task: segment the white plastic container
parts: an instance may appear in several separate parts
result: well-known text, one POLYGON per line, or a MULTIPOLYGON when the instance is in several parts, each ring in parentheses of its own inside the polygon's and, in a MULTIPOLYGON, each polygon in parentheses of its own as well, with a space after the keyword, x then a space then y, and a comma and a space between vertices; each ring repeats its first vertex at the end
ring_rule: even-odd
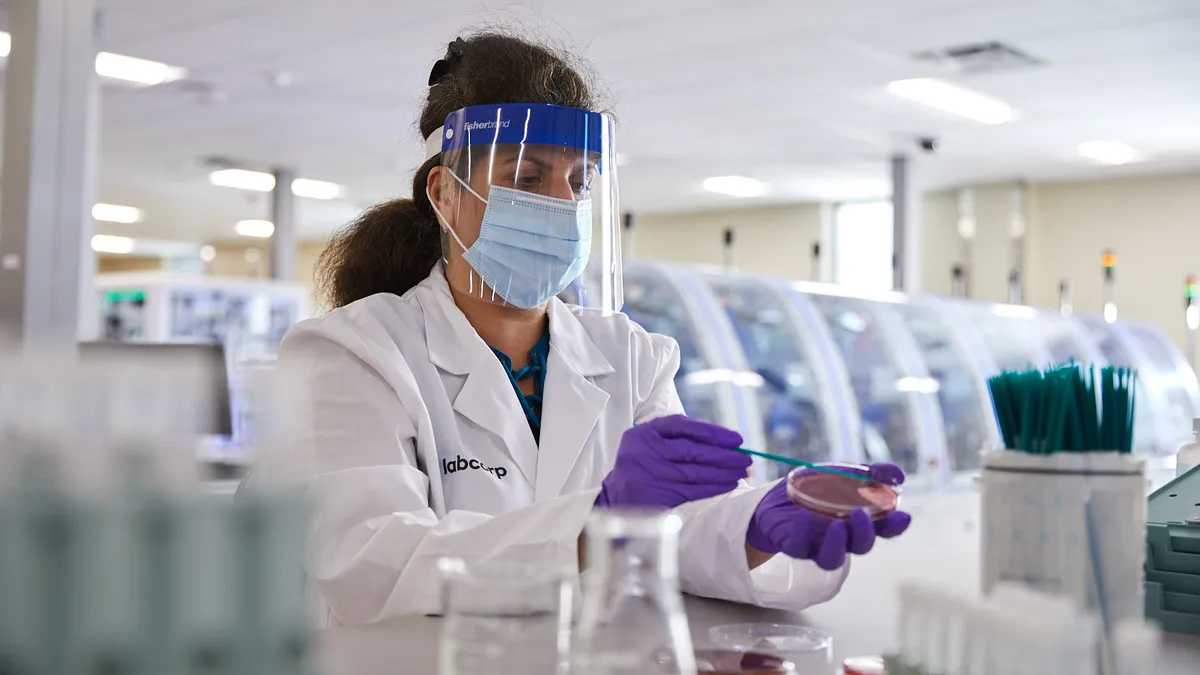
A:
POLYGON ((1176 456, 1176 477, 1181 476, 1200 464, 1200 418, 1194 419, 1193 426, 1193 437, 1191 441, 1181 447, 1176 456))
POLYGON ((985 594, 1002 582, 1022 583, 1044 592, 1067 596, 1079 607, 1100 616, 1105 609, 1111 626, 1124 619, 1141 617, 1143 612, 1146 510, 1144 458, 1116 452, 1062 452, 1050 455, 1038 455, 1009 450, 984 452, 982 464, 982 577, 985 594), (1099 588, 1093 568, 1091 535, 1093 534, 1106 607, 1101 607, 1099 588), (1089 534, 1088 509, 1093 527, 1089 534))

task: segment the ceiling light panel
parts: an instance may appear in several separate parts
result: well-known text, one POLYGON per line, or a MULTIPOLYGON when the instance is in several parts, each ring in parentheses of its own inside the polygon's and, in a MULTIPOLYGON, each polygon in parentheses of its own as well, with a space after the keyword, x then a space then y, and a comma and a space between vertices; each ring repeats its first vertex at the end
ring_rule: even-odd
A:
POLYGON ((152 86, 183 79, 187 70, 159 62, 106 52, 101 52, 97 54, 95 67, 97 74, 104 77, 144 86, 152 86))
POLYGON ((96 203, 92 209, 92 218, 97 221, 125 224, 130 224, 140 222, 143 218, 143 214, 142 210, 135 207, 100 203, 96 203))
POLYGON ((337 199, 345 193, 342 186, 335 183, 303 178, 297 178, 292 183, 292 192, 297 196, 314 199, 325 200, 337 199))
POLYGON ((91 246, 94 251, 102 253, 125 254, 132 252, 134 245, 133 239, 125 237, 99 234, 93 236, 91 242, 91 246))
POLYGON ((1131 147, 1119 141, 1091 141, 1079 144, 1078 151, 1081 156, 1096 162, 1109 165, 1123 165, 1140 159, 1139 154, 1131 147))
MULTIPOLYGON (((210 183, 216 186, 262 192, 270 192, 274 190, 276 181, 273 174, 243 169, 221 169, 210 173, 209 177, 210 183)), ((300 197, 322 200, 338 199, 344 195, 344 187, 336 183, 297 177, 291 184, 293 194, 300 197)))
POLYGON ((944 81, 927 78, 917 78, 890 82, 887 88, 889 93, 902 98, 958 116, 973 120, 984 124, 995 125, 1010 121, 1014 114, 1013 110, 1008 104, 976 92, 956 86, 944 81))
POLYGON ((762 196, 768 193, 768 185, 756 179, 743 176, 720 176, 707 178, 703 182, 703 188, 708 192, 730 196, 748 198, 762 196))
POLYGON ((209 178, 211 185, 262 192, 271 192, 275 186, 275 179, 272 174, 241 169, 222 169, 210 173, 209 178))
MULTIPOLYGON (((186 69, 155 61, 106 52, 101 52, 96 56, 95 67, 96 73, 102 77, 143 86, 152 86, 183 79, 188 75, 186 69)), ((0 31, 0 58, 7 58, 11 52, 11 36, 8 32, 0 31)))
POLYGON ((239 235, 248 237, 261 238, 270 238, 273 234, 275 229, 272 222, 263 220, 245 220, 237 222, 234 229, 239 235))

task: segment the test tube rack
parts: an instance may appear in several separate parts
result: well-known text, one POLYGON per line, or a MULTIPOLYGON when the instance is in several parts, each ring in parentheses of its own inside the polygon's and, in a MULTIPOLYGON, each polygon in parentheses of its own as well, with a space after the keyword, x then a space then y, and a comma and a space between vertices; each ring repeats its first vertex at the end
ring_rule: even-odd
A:
POLYGON ((1145 613, 1147 618, 1156 621, 1166 631, 1200 635, 1200 467, 1196 467, 1150 494, 1148 511, 1145 582, 1145 613))
POLYGON ((172 373, 83 369, 72 365, 0 362, 0 672, 26 675, 179 673, 200 675, 303 674, 309 672, 310 614, 301 562, 308 520, 304 499, 288 489, 265 489, 234 498, 205 494, 197 477, 193 438, 187 428, 195 406, 188 384, 172 373))
POLYGON ((1066 596, 1041 592, 1019 584, 1000 584, 986 597, 978 598, 949 593, 937 587, 903 582, 900 587, 900 651, 884 658, 887 675, 1115 675, 1144 675, 1152 671, 1160 639, 1159 631, 1139 617, 1123 620, 1105 637, 1100 618, 1066 596))

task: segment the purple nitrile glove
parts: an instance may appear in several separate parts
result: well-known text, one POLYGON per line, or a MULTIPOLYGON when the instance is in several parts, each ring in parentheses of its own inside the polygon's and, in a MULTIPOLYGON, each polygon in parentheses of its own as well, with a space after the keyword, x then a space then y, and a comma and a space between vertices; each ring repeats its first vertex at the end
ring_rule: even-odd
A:
POLYGON ((602 507, 611 506, 661 508, 673 508, 681 504, 726 493, 736 488, 739 480, 745 477, 752 461, 750 457, 734 451, 744 441, 738 432, 682 415, 672 415, 635 426, 623 434, 613 468, 604 479, 595 505, 602 507))
MULTIPOLYGON (((787 493, 786 478, 773 486, 761 500, 750 520, 745 541, 750 547, 767 554, 783 554, 793 558, 811 560, 825 571, 837 570, 845 564, 847 554, 863 555, 871 550, 877 537, 892 538, 901 535, 911 523, 911 515, 901 511, 894 511, 874 521, 864 509, 855 509, 846 520, 830 518, 810 511, 791 502, 787 493)), ((874 463, 865 470, 849 469, 888 485, 901 485, 905 477, 901 467, 887 463, 874 463)))

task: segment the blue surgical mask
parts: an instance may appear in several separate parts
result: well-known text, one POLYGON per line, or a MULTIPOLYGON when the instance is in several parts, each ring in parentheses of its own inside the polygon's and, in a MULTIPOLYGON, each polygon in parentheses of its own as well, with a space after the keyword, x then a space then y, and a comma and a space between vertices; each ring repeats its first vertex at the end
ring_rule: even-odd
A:
POLYGON ((561 292, 582 273, 588 262, 591 246, 592 219, 591 200, 561 199, 493 185, 486 200, 480 196, 455 174, 450 172, 463 187, 486 205, 478 240, 468 249, 443 217, 446 228, 465 251, 463 257, 473 268, 485 284, 510 304, 523 309, 539 307, 561 292))

